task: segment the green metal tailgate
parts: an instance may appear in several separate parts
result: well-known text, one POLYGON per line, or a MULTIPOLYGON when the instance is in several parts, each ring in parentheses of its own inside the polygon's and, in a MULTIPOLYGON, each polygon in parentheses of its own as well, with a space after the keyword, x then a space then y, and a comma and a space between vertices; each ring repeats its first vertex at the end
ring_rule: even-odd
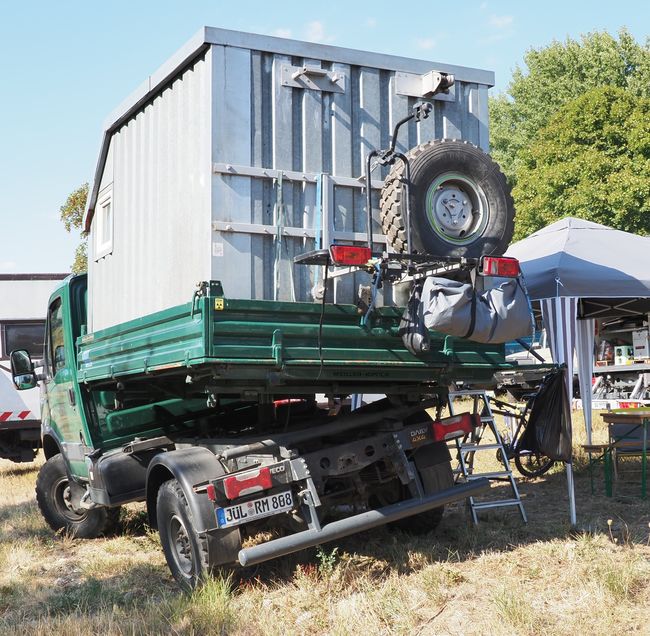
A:
POLYGON ((397 333, 402 310, 389 307, 375 310, 367 326, 361 326, 357 308, 352 305, 341 305, 240 300, 208 296, 186 304, 84 336, 79 339, 79 380, 89 382, 138 374, 211 367, 215 375, 229 381, 259 381, 290 384, 299 381, 350 383, 359 380, 398 383, 431 382, 443 375, 457 380, 489 378, 495 370, 511 367, 504 362, 504 345, 486 345, 431 333, 431 351, 423 357, 413 356, 403 345, 397 333))

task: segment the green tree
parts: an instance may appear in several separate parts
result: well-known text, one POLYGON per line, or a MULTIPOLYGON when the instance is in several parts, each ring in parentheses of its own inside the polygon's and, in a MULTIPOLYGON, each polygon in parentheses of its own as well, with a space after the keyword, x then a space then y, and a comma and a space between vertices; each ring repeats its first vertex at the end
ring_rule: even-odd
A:
POLYGON ((622 29, 616 38, 606 32, 595 32, 581 36, 580 41, 568 38, 563 42, 554 41, 546 47, 528 50, 524 58, 526 70, 516 66, 506 95, 502 94, 490 99, 491 135, 491 149, 495 160, 499 162, 509 179, 514 182, 521 159, 521 154, 532 142, 539 129, 546 125, 559 108, 593 88, 604 86, 613 86, 627 89, 633 95, 650 96, 650 40, 643 45, 638 44, 626 29, 622 29))
POLYGON ((87 267, 87 238, 86 234, 82 229, 83 218, 87 201, 89 188, 88 183, 84 184, 72 192, 67 198, 65 202, 60 208, 60 217, 67 231, 80 230, 81 242, 76 249, 74 261, 71 267, 72 272, 76 273, 86 271, 87 267))
POLYGON ((640 97, 625 88, 602 87, 593 89, 559 109, 546 126, 540 129, 530 144, 520 152, 513 193, 517 206, 516 239, 522 238, 553 221, 566 216, 575 216, 627 231, 643 234, 650 234, 650 98, 640 97))

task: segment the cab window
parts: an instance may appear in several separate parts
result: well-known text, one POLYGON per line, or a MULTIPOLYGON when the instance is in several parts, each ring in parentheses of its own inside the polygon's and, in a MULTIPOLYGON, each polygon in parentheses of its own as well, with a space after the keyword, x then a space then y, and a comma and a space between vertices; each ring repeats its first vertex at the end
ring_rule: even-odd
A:
POLYGON ((51 305, 48 314, 48 337, 49 341, 48 354, 48 368, 51 376, 56 375, 57 371, 65 366, 66 360, 66 355, 64 343, 63 312, 61 298, 57 298, 51 305))

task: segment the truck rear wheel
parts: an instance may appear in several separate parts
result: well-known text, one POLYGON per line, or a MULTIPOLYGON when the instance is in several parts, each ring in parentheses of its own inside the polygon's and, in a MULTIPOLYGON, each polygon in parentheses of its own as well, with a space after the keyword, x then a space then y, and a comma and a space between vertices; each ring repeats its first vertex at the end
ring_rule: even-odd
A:
MULTIPOLYGON (((479 148, 467 142, 443 139, 422 144, 407 152, 410 166, 411 251, 441 256, 476 257, 486 254, 501 254, 506 250, 514 231, 514 205, 506 178, 492 159, 479 148)), ((392 247, 398 252, 405 252, 407 248, 404 179, 404 164, 398 161, 386 179, 381 194, 380 205, 382 229, 392 247)))
POLYGON ((182 488, 177 480, 173 479, 163 483, 158 491, 157 502, 157 523, 161 541, 166 560, 172 574, 182 589, 188 591, 195 589, 216 568, 216 559, 207 534, 198 534, 194 529, 191 518, 191 512, 182 488))
POLYGON ((62 455, 58 454, 49 459, 40 469, 36 483, 36 497, 39 508, 45 520, 54 531, 63 531, 75 537, 88 539, 97 537, 114 529, 119 519, 120 508, 97 507, 92 509, 86 509, 79 507, 79 503, 75 488, 71 484, 67 471, 65 461, 62 455))

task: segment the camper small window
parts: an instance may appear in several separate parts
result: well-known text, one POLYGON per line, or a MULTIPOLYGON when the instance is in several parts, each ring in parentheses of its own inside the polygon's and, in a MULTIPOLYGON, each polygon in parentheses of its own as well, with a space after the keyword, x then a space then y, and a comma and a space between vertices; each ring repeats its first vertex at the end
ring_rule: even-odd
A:
POLYGON ((94 259, 97 260, 111 253, 113 248, 113 218, 112 191, 110 190, 99 198, 96 206, 95 251, 94 259))

